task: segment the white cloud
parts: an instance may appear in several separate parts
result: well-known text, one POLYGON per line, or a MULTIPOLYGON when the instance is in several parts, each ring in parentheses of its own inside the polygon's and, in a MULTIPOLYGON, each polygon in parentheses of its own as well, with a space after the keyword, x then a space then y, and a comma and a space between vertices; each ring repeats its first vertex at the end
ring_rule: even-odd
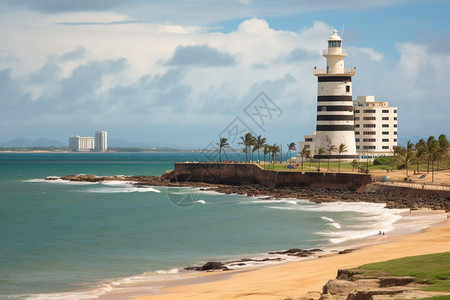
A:
MULTIPOLYGON (((244 108, 261 91, 266 92, 285 112, 283 122, 273 125, 272 134, 276 136, 283 126, 291 129, 298 139, 314 130, 314 119, 316 96, 316 80, 312 73, 313 66, 324 67, 325 61, 321 53, 333 28, 320 20, 298 31, 274 30, 265 19, 253 18, 245 20, 233 31, 226 33, 218 32, 204 26, 133 22, 134 17, 125 13, 104 12, 44 14, 22 11, 0 17, 0 50, 0 97, 8 97, 8 101, 0 103, 2 114, 1 126, 14 126, 16 118, 26 118, 25 125, 41 124, 42 128, 50 128, 59 118, 64 124, 53 129, 57 135, 65 136, 74 133, 73 129, 81 123, 86 127, 102 124, 111 131, 121 132, 132 131, 137 135, 156 133, 160 130, 179 131, 202 128, 206 134, 214 136, 235 117, 241 115, 244 108)), ((351 47, 348 56, 359 70, 354 88, 373 94, 378 98, 388 96, 393 105, 399 106, 400 114, 407 101, 418 101, 427 94, 440 98, 446 83, 436 74, 442 74, 442 62, 448 66, 449 56, 445 53, 437 54, 431 59, 427 58, 427 46, 405 43, 397 45, 402 58, 394 68, 388 66, 384 54, 376 49, 351 47), (423 88, 423 82, 433 86, 434 92, 423 88)), ((193 144, 200 144, 204 137, 195 137, 193 144)), ((246 6, 252 6, 254 2, 244 1, 246 6)), ((180 133, 180 138, 192 139, 180 133)), ((16 129, 25 131, 23 124, 16 129)))

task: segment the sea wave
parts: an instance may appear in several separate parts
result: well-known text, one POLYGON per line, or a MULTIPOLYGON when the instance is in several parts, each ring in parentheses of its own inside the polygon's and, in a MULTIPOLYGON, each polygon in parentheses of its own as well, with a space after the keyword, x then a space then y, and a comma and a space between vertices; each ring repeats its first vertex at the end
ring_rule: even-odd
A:
POLYGON ((35 183, 33 182, 41 183, 46 182, 44 183, 58 184, 77 185, 95 185, 99 183, 95 182, 77 181, 64 180, 57 176, 49 176, 45 178, 38 178, 23 180, 23 182, 28 182, 35 183), (50 178, 50 180, 47 180, 47 178, 50 178))
POLYGON ((130 276, 102 281, 98 285, 74 291, 53 293, 46 293, 26 294, 10 296, 8 299, 46 300, 62 300, 60 299, 74 300, 97 299, 106 294, 113 296, 116 293, 125 294, 128 292, 135 294, 137 291, 142 290, 142 295, 147 295, 156 294, 163 282, 168 282, 182 278, 178 267, 166 270, 158 270, 154 272, 146 272, 130 276))
POLYGON ((151 192, 160 193, 161 191, 152 187, 136 186, 131 186, 129 187, 119 187, 121 188, 115 187, 108 187, 92 188, 84 191, 82 192, 95 193, 108 193, 106 194, 113 193, 123 193, 144 192, 151 192))
POLYGON ((331 218, 325 217, 327 216, 322 216, 321 219, 325 221, 327 224, 328 225, 334 227, 338 229, 342 229, 341 228, 340 224, 336 222, 331 218))

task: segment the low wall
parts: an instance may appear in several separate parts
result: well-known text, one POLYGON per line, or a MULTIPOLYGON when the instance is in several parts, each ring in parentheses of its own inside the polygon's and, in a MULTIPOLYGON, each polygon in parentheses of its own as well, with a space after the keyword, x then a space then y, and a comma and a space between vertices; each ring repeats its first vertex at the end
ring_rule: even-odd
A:
POLYGON ((259 184, 270 187, 319 187, 334 188, 357 189, 362 186, 372 182, 371 175, 367 174, 337 173, 308 172, 288 171, 265 170, 254 164, 234 163, 175 163, 174 175, 177 181, 192 181, 212 183, 233 184, 259 184))

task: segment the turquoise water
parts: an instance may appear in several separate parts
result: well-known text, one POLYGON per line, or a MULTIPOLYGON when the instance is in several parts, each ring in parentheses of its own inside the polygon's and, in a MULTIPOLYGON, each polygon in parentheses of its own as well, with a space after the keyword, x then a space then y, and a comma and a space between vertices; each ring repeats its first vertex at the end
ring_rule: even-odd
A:
POLYGON ((377 234, 379 230, 389 231, 400 217, 400 210, 385 210, 381 204, 347 203, 315 204, 296 199, 266 200, 235 195, 225 195, 188 188, 136 187, 129 183, 108 182, 104 183, 73 183, 62 181, 43 181, 44 177, 74 174, 117 175, 159 175, 173 167, 173 162, 198 160, 198 153, 120 153, 58 153, 44 154, 2 153, 0 157, 0 298, 41 298, 70 299, 71 291, 89 291, 89 295, 72 297, 76 299, 94 297, 105 292, 100 286, 126 278, 131 281, 139 274, 155 275, 157 270, 171 270, 174 274, 180 268, 213 260, 264 256, 266 252, 292 248, 324 248, 342 242, 377 234), (189 205, 181 206, 175 204, 181 199, 189 205))

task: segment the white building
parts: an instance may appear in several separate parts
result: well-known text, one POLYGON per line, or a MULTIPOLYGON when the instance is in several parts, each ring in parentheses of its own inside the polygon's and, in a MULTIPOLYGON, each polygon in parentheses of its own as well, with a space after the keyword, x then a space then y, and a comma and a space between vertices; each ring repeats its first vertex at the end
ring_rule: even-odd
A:
POLYGON ((69 149, 72 151, 90 151, 94 149, 94 138, 92 137, 83 137, 76 135, 74 136, 69 137, 69 149))
POLYGON ((300 152, 304 149, 310 150, 312 156, 314 155, 315 141, 316 136, 316 132, 312 132, 314 133, 311 135, 305 135, 304 137, 304 141, 300 142, 299 143, 299 152, 300 152))
MULTIPOLYGON (((374 96, 357 96, 357 100, 353 102, 355 129, 355 138, 356 150, 360 159, 367 159, 372 160, 377 157, 382 156, 389 156, 393 155, 393 148, 397 145, 398 107, 389 107, 388 101, 376 102, 374 96)), ((299 152, 303 149, 316 149, 316 131, 311 135, 304 135, 304 141, 299 143, 299 152)))
POLYGON ((314 147, 311 151, 315 158, 324 159, 330 158, 335 159, 339 158, 350 160, 357 158, 355 139, 353 108, 351 79, 356 73, 355 68, 349 69, 344 69, 344 59, 347 55, 347 50, 342 48, 342 40, 338 35, 335 29, 333 33, 328 40, 328 49, 324 50, 323 55, 326 59, 327 65, 326 69, 320 69, 314 68, 313 74, 318 77, 317 119, 316 133, 314 147), (338 148, 342 143, 346 146, 347 152, 339 156, 337 151, 330 153, 318 154, 318 149, 322 148, 327 149, 331 144, 338 148))
POLYGON ((373 159, 379 156, 392 155, 393 148, 397 145, 397 107, 389 107, 387 102, 376 102, 374 96, 358 96, 354 104, 355 133, 356 141, 356 148, 360 158, 364 158, 373 159))
POLYGON ((95 150, 98 151, 106 151, 107 149, 107 132, 105 131, 96 131, 95 134, 95 150))

